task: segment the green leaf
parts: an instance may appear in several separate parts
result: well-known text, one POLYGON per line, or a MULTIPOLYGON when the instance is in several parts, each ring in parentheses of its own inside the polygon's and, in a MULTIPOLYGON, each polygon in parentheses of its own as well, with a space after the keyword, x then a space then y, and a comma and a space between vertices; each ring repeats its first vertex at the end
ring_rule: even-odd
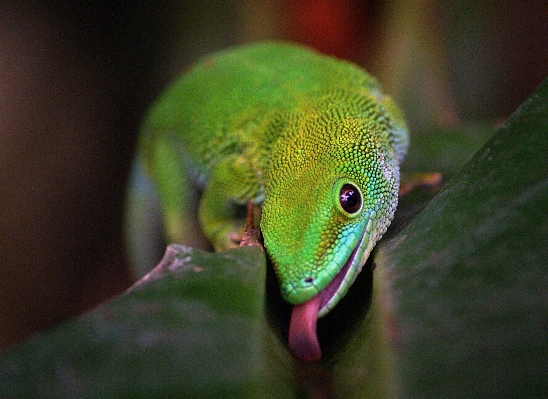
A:
MULTIPOLYGON (((259 251, 247 248, 216 255, 179 246, 170 246, 161 264, 128 292, 60 329, 32 340, 6 353, 0 361, 0 397, 61 397, 68 398, 105 397, 253 397, 268 391, 262 348, 264 339, 264 294, 265 262, 259 251)), ((267 397, 287 397, 285 384, 278 384, 279 388, 267 397)))
MULTIPOLYGON (((539 397, 548 391, 546 360, 548 356, 548 272, 548 220, 548 82, 544 83, 491 139, 415 218, 413 212, 396 222, 375 253, 376 271, 370 272, 374 262, 368 262, 350 292, 330 314, 319 321, 318 328, 324 356, 319 364, 303 364, 293 359, 286 346, 289 309, 280 299, 275 279, 262 254, 255 248, 242 248, 217 255, 173 245, 161 264, 127 293, 57 329, 38 336, 5 352, 0 358, 0 398, 31 397, 194 397, 280 398, 315 397, 369 398, 374 397, 539 397)), ((453 152, 460 158, 442 165, 448 146, 441 145, 420 160, 421 169, 454 174, 479 140, 453 152)), ((405 215, 411 205, 403 198, 399 215, 405 215)))
POLYGON ((390 240, 381 245, 377 268, 383 271, 381 279, 388 295, 392 296, 394 317, 399 321, 399 348, 396 352, 403 385, 404 397, 541 397, 548 391, 548 253, 548 81, 545 81, 496 134, 409 225, 390 240))

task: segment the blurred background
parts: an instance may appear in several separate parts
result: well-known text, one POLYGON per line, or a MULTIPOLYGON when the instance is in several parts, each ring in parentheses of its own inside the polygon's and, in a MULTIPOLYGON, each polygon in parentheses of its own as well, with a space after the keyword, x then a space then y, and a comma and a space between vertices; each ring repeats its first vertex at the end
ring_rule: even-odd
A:
POLYGON ((7 1, 0 3, 0 347, 4 347, 80 313, 125 290, 132 282, 124 249, 122 229, 125 190, 140 121, 147 107, 168 83, 202 54, 236 44, 269 39, 293 40, 307 44, 323 52, 354 61, 369 70, 406 111, 413 138, 437 128, 451 128, 476 121, 499 126, 548 75, 548 3, 544 1, 401 0, 397 1, 320 0, 173 1, 157 2, 7 1))

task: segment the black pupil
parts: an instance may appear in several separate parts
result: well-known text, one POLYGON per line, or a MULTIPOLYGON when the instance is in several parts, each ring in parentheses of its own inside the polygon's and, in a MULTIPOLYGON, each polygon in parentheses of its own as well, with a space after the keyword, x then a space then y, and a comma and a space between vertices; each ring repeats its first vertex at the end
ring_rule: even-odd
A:
POLYGON ((354 213, 358 211, 361 205, 361 197, 359 192, 357 188, 350 184, 346 184, 341 188, 340 195, 340 203, 342 207, 346 212, 350 213, 354 213))

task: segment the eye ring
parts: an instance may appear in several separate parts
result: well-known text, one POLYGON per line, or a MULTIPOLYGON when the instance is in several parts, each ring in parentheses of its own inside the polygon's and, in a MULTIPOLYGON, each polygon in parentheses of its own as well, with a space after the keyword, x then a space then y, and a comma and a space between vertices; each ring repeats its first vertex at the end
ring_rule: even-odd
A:
POLYGON ((362 202, 362 196, 361 192, 358 187, 353 184, 349 183, 345 183, 341 188, 339 195, 339 202, 342 208, 346 213, 350 214, 354 214, 358 212, 361 208, 362 202))

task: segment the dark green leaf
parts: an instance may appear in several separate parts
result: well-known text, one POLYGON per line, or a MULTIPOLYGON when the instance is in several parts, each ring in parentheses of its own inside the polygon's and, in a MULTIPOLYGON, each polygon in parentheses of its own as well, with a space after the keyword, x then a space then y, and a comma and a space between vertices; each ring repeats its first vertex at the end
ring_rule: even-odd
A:
POLYGON ((383 275, 383 284, 394 301, 394 316, 399 320, 400 338, 397 353, 405 397, 541 397, 548 391, 548 217, 548 80, 539 88, 462 170, 449 182, 416 219, 389 241, 382 244, 378 263, 383 275))
POLYGON ((0 360, 0 397, 61 397, 65 398, 166 397, 289 397, 287 384, 278 384, 274 390, 269 384, 274 379, 266 374, 264 358, 264 294, 265 262, 259 251, 247 248, 217 255, 173 245, 161 264, 129 292, 56 331, 32 340, 6 353, 0 360))

